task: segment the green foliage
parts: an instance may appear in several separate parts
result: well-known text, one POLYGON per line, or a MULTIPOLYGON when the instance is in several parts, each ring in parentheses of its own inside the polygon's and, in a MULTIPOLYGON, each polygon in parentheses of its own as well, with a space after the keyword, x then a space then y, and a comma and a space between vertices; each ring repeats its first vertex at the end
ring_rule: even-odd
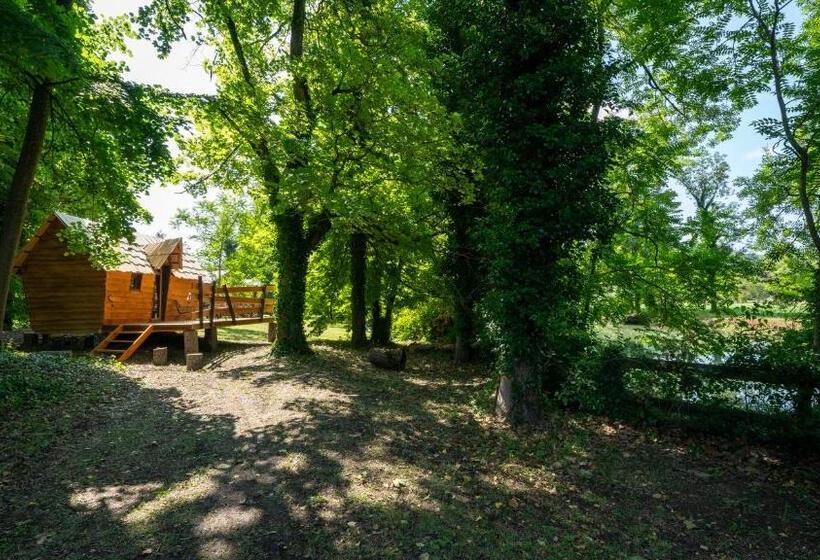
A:
POLYGON ((97 360, 81 359, 49 354, 24 354, 13 350, 4 346, 0 346, 0 417, 10 414, 15 414, 27 409, 38 408, 59 402, 71 392, 81 391, 89 385, 97 382, 99 375, 110 367, 97 360))
POLYGON ((180 123, 175 114, 176 100, 157 88, 123 80, 124 64, 114 59, 125 50, 124 40, 133 34, 125 18, 98 21, 86 3, 77 3, 69 14, 54 2, 13 1, 2 3, 3 12, 14 11, 14 17, 0 17, 0 34, 5 38, 0 47, 0 111, 4 116, 4 125, 0 131, 0 201, 4 201, 19 154, 33 82, 47 80, 53 82, 51 89, 52 107, 43 155, 37 170, 23 237, 27 239, 51 212, 58 210, 94 220, 108 241, 131 236, 133 223, 150 218, 136 200, 153 183, 170 175, 174 164, 166 144, 180 123))
MULTIPOLYGON (((231 270, 231 277, 235 278, 241 267, 228 264, 239 251, 250 252, 255 248, 249 243, 240 246, 240 237, 244 226, 250 222, 251 213, 246 198, 230 192, 221 192, 212 200, 199 200, 193 209, 182 209, 178 211, 172 223, 176 227, 184 225, 196 231, 192 238, 197 242, 197 255, 204 267, 215 275, 218 283, 222 283, 227 271, 231 270)), ((240 282, 258 278, 237 278, 240 282)))
POLYGON ((614 200, 603 181, 617 137, 618 119, 600 119, 593 109, 610 98, 608 76, 599 63, 605 55, 592 10, 586 2, 524 2, 511 5, 495 1, 478 6, 464 2, 437 3, 435 14, 456 77, 454 88, 464 97, 461 103, 466 131, 484 165, 478 194, 485 203, 486 214, 476 235, 485 258, 487 290, 482 305, 489 344, 497 356, 500 373, 515 378, 516 421, 536 420, 544 379, 552 384, 577 353, 583 326, 578 313, 577 265, 573 257, 583 241, 604 240, 609 233, 614 200))

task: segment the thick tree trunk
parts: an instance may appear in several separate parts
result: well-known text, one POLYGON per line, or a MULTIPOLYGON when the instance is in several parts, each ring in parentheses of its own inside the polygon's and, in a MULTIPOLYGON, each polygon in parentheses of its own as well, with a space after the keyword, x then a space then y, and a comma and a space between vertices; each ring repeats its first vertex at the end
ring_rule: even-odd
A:
POLYGON ((374 300, 371 309, 371 341, 373 345, 386 345, 390 343, 390 327, 387 316, 382 314, 381 298, 374 300))
POLYGON ((595 280, 597 273, 597 269, 600 252, 600 244, 596 242, 591 252, 589 269, 585 283, 582 308, 582 319, 584 325, 588 324, 590 320, 591 305, 593 296, 595 280))
POLYGON ((479 209, 476 204, 464 204, 459 195, 453 194, 448 202, 448 210, 452 224, 449 265, 451 269, 452 281, 453 313, 455 340, 454 359, 455 363, 466 363, 473 358, 472 348, 475 341, 476 330, 474 308, 479 292, 478 255, 470 236, 470 228, 478 217, 479 209))
POLYGON ((42 151, 50 110, 50 92, 51 86, 47 83, 38 83, 34 88, 30 105, 25 136, 10 187, 5 209, 0 236, 0 318, 5 317, 14 259, 20 241, 30 192, 42 151))
POLYGON ((496 394, 496 415, 513 425, 525 425, 534 426, 541 422, 544 416, 543 385, 538 369, 530 357, 519 357, 513 361, 512 367, 509 375, 501 376, 496 394))
POLYGON ((278 271, 279 275, 278 290, 278 298, 276 309, 277 330, 274 351, 278 354, 297 354, 310 352, 303 326, 304 317, 306 281, 308 258, 308 250, 304 236, 304 219, 301 213, 291 209, 274 217, 277 230, 278 271))
MULTIPOLYGON (((816 355, 820 355, 820 264, 815 269, 812 297, 812 301, 810 302, 812 327, 812 350, 816 355)), ((798 417, 801 421, 807 421, 811 415, 814 390, 814 386, 806 386, 798 389, 795 410, 798 417)))
POLYGON ((371 342, 375 346, 391 344, 393 314, 401 270, 400 264, 385 274, 384 267, 377 264, 374 268, 375 272, 372 278, 371 330, 371 342))
POLYGON ((352 332, 351 341, 354 348, 361 348, 367 345, 366 324, 366 268, 367 238, 365 234, 358 232, 352 234, 350 241, 351 263, 351 316, 352 332))

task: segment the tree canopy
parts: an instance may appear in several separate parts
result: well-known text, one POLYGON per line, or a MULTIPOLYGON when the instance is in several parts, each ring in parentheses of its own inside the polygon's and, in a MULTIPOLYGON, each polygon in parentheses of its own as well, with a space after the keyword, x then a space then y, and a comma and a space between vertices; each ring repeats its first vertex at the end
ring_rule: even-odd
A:
POLYGON ((46 214, 59 209, 98 221, 99 235, 81 241, 75 250, 114 244, 148 216, 137 201, 153 184, 172 182, 200 198, 194 207, 177 212, 176 223, 192 228, 202 262, 224 283, 276 286, 276 354, 309 354, 308 335, 338 323, 348 328, 354 347, 391 345, 396 337, 452 344, 455 361, 483 360, 498 382, 497 409, 512 423, 538 423, 548 398, 556 398, 601 345, 605 333, 629 323, 645 328, 634 336, 653 336, 649 349, 687 346, 690 355, 726 355, 735 338, 740 306, 790 306, 805 320, 794 340, 812 331, 813 354, 820 352, 820 252, 816 153, 820 80, 820 10, 813 2, 780 0, 487 0, 479 3, 460 0, 325 0, 151 0, 129 17, 98 19, 89 1, 8 0, 0 4, 0 107, 8 119, 0 134, 0 205, 4 212, 0 275, 8 285, 14 251, 46 214), (148 41, 163 58, 184 38, 207 50, 205 68, 215 83, 214 95, 176 93, 124 80, 125 64, 118 61, 128 39, 148 41), (765 98, 774 110, 753 123, 768 147, 755 173, 736 179, 719 146, 736 132, 744 113, 765 98))

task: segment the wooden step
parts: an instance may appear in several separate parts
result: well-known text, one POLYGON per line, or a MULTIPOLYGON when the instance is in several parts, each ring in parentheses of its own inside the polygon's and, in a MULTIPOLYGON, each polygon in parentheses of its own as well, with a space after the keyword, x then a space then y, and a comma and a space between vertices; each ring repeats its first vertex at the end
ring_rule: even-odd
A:
POLYGON ((127 328, 123 325, 119 325, 108 334, 92 351, 93 354, 110 354, 117 355, 117 361, 124 362, 132 356, 150 336, 154 329, 153 324, 143 329, 138 330, 134 327, 127 328), (111 348, 112 345, 119 346, 119 348, 111 348), (131 335, 136 335, 132 339, 131 335))

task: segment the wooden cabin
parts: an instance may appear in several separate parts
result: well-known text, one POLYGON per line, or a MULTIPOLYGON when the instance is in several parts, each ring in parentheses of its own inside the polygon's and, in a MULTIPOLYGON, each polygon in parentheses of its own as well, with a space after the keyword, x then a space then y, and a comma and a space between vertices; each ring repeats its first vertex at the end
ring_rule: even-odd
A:
POLYGON ((50 335, 85 335, 97 333, 117 325, 136 323, 142 324, 192 319, 199 308, 203 291, 211 291, 212 277, 193 257, 184 253, 183 240, 140 237, 133 243, 123 240, 117 248, 120 258, 120 264, 102 270, 94 267, 86 255, 70 254, 59 233, 70 226, 86 226, 89 222, 61 213, 52 214, 16 257, 15 271, 21 276, 33 331, 50 335))

